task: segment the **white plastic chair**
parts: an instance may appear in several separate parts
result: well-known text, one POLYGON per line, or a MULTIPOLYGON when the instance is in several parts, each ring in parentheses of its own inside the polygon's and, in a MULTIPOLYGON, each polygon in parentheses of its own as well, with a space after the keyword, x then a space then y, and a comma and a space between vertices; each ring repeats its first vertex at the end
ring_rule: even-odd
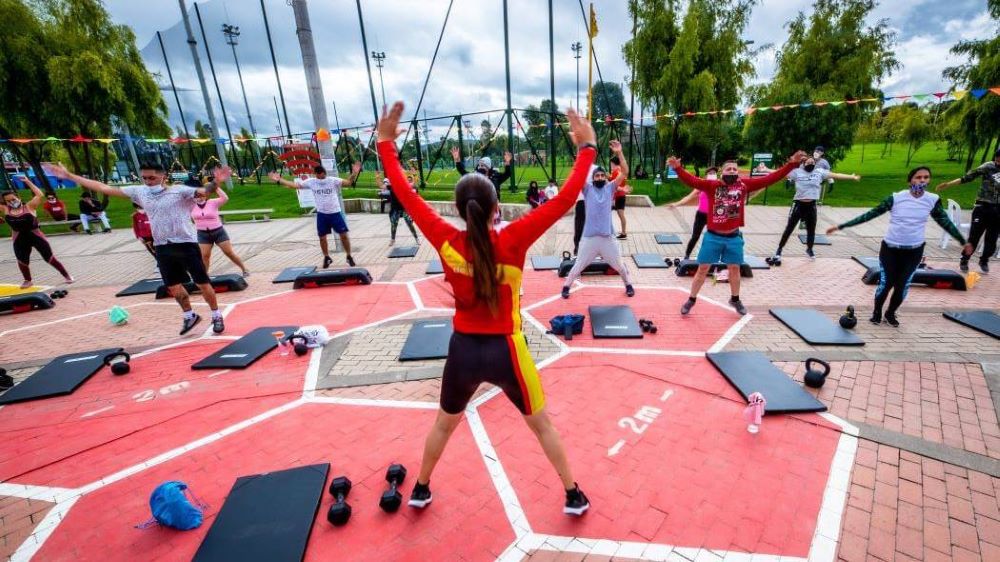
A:
MULTIPOLYGON (((969 233, 970 223, 962 223, 962 213, 960 205, 952 199, 948 199, 947 204, 947 213, 952 222, 956 225, 961 233, 967 237, 969 233)), ((951 241, 951 237, 947 232, 943 232, 941 237, 940 248, 942 249, 946 249, 951 241)))

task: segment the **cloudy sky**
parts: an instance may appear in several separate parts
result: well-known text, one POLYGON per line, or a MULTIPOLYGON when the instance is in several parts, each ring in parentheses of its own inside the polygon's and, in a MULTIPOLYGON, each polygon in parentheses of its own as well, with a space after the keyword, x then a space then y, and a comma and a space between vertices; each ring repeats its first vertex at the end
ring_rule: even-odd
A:
MULTIPOLYGON (((422 108, 430 116, 480 111, 505 107, 505 85, 502 2, 498 0, 457 0, 452 10, 422 108)), ((947 51, 959 39, 987 38, 997 32, 982 0, 882 0, 871 20, 887 18, 900 39, 895 49, 902 67, 882 85, 887 94, 936 92, 948 89, 940 70, 956 62, 947 51)), ((276 81, 265 35, 259 0, 207 0, 198 2, 232 129, 248 126, 231 49, 220 30, 223 21, 240 27, 242 34, 237 49, 254 123, 259 136, 276 135, 278 124, 273 98, 277 96, 276 81)), ((402 99, 411 111, 417 102, 448 6, 448 0, 362 0, 369 50, 385 51, 384 83, 387 100, 402 99)), ((327 104, 336 103, 340 125, 347 128, 372 122, 372 112, 356 5, 353 0, 314 0, 308 4, 327 104)), ((168 83, 163 57, 155 33, 161 31, 176 84, 180 90, 181 102, 189 127, 195 119, 205 119, 205 110, 176 0, 105 0, 114 21, 133 27, 149 70, 162 73, 162 83, 168 83)), ((542 0, 509 0, 512 99, 514 107, 524 107, 549 96, 547 3, 542 0)), ((313 130, 292 9, 284 0, 265 0, 292 132, 313 130)), ((587 38, 578 0, 554 0, 556 98, 560 109, 576 103, 576 69, 571 43, 587 38)), ((605 80, 625 83, 629 72, 620 53, 632 29, 624 0, 595 0, 601 30, 594 46, 605 80)), ((745 37, 759 45, 770 43, 779 48, 786 36, 785 22, 811 6, 811 0, 762 0, 755 10, 745 37)), ((767 81, 774 71, 774 49, 765 52, 756 60, 757 82, 767 81)), ((208 66, 193 4, 187 1, 206 74, 208 66)), ((172 94, 165 90, 172 125, 181 121, 172 94)), ((586 51, 580 65, 581 89, 586 89, 586 51)), ((209 75, 209 85, 222 132, 221 114, 209 75)), ((381 100, 378 75, 373 63, 376 97, 381 100)), ((331 128, 335 126, 333 111, 329 111, 331 128)))

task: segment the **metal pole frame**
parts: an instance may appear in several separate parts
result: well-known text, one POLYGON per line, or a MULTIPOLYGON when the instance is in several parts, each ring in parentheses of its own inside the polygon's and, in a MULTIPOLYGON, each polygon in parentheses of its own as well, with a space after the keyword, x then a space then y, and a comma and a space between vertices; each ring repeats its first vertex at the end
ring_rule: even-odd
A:
MULTIPOLYGON (((242 167, 235 145, 232 140, 233 136, 229 125, 228 118, 220 88, 214 68, 214 64, 208 43, 199 6, 196 1, 194 5, 196 16, 203 40, 204 47, 220 105, 222 115, 230 144, 232 157, 239 171, 242 167)), ((242 174, 238 173, 241 184, 243 183, 242 174)))
MULTIPOLYGON (((375 94, 368 49, 362 9, 360 0, 356 0, 356 4, 357 10, 363 50, 369 84, 370 96, 373 113, 374 123, 377 124, 379 117, 379 113, 375 94)), ((376 150, 376 158, 377 168, 381 168, 380 159, 376 150)))
MULTIPOLYGON (((503 16, 504 38, 506 97, 507 104, 506 108, 507 126, 508 133, 507 138, 507 152, 513 153, 513 113, 511 107, 510 65, 509 46, 508 19, 508 0, 503 0, 503 16)), ((512 193, 516 191, 516 178, 514 172, 509 175, 509 188, 512 193)), ((505 166, 513 166, 514 162, 512 157, 511 163, 505 166)))
POLYGON ((191 137, 186 123, 186 119, 179 98, 178 91, 174 82, 171 69, 164 46, 161 33, 157 30, 156 34, 161 50, 168 76, 178 109, 184 133, 188 140, 189 157, 191 158, 191 165, 194 165, 196 160, 193 147, 190 141, 191 137))
MULTIPOLYGON (((275 54, 267 15, 264 0, 260 0, 261 9, 265 26, 265 30, 271 57, 276 79, 278 92, 281 102, 281 106, 284 114, 285 126, 285 133, 287 138, 291 140, 291 133, 287 111, 279 72, 275 54)), ((280 117, 279 119, 279 127, 280 125, 280 117)))
MULTIPOLYGON (((548 0, 548 7, 549 38, 550 56, 550 110, 548 116, 549 142, 549 151, 550 172, 549 179, 556 178, 555 141, 555 132, 553 126, 555 106, 555 89, 554 66, 554 42, 553 19, 553 0, 548 0)), ((528 138, 527 134, 524 135, 528 138)))

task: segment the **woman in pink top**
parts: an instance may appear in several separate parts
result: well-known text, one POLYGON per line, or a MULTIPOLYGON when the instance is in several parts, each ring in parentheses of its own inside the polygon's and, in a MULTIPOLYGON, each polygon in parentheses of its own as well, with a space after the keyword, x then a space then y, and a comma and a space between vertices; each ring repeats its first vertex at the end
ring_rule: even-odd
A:
MULTIPOLYGON (((707 223, 710 202, 707 193, 695 189, 685 197, 679 201, 669 205, 670 209, 689 204, 697 196, 699 201, 693 227, 692 236, 689 241, 686 248, 684 259, 689 260, 694 248, 700 237, 707 223)), ((706 179, 717 179, 717 167, 711 167, 706 170, 706 179)))
POLYGON ((197 229, 198 240, 205 268, 209 269, 213 246, 218 245, 222 251, 242 272, 243 277, 249 277, 249 272, 240 258, 235 252, 219 215, 219 210, 228 200, 227 194, 221 189, 217 189, 218 198, 208 200, 205 194, 196 195, 194 200, 196 204, 192 209, 191 216, 197 229))

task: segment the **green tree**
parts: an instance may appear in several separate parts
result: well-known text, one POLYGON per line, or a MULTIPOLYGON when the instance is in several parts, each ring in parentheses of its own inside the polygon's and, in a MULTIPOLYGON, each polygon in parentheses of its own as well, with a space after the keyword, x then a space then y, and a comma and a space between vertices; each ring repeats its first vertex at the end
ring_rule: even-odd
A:
MULTIPOLYGON (((554 115, 555 122, 560 121, 558 104, 554 104, 548 99, 543 99, 537 108, 533 103, 525 109, 523 121, 526 128, 524 132, 526 138, 530 140, 539 155, 547 154, 549 150, 549 136, 550 132, 548 126, 550 110, 554 115)), ((565 139, 557 127, 554 131, 556 156, 566 148, 565 139)))
POLYGON ((819 144, 826 147, 827 158, 834 162, 841 159, 853 143, 856 128, 866 117, 870 106, 858 103, 852 104, 843 101, 882 97, 877 85, 899 66, 892 48, 896 38, 884 19, 869 27, 866 21, 876 4, 875 0, 816 0, 809 16, 801 12, 788 24, 789 37, 779 51, 777 72, 772 83, 751 89, 749 97, 753 105, 762 108, 748 117, 745 131, 748 143, 753 149, 785 154, 819 144), (790 110, 770 109, 791 104, 810 103, 824 101, 829 105, 790 110))
POLYGON ((906 143, 907 147, 906 165, 909 166, 917 150, 930 138, 932 130, 928 116, 923 110, 914 104, 902 104, 889 109, 884 121, 884 128, 891 132, 893 139, 906 143))

